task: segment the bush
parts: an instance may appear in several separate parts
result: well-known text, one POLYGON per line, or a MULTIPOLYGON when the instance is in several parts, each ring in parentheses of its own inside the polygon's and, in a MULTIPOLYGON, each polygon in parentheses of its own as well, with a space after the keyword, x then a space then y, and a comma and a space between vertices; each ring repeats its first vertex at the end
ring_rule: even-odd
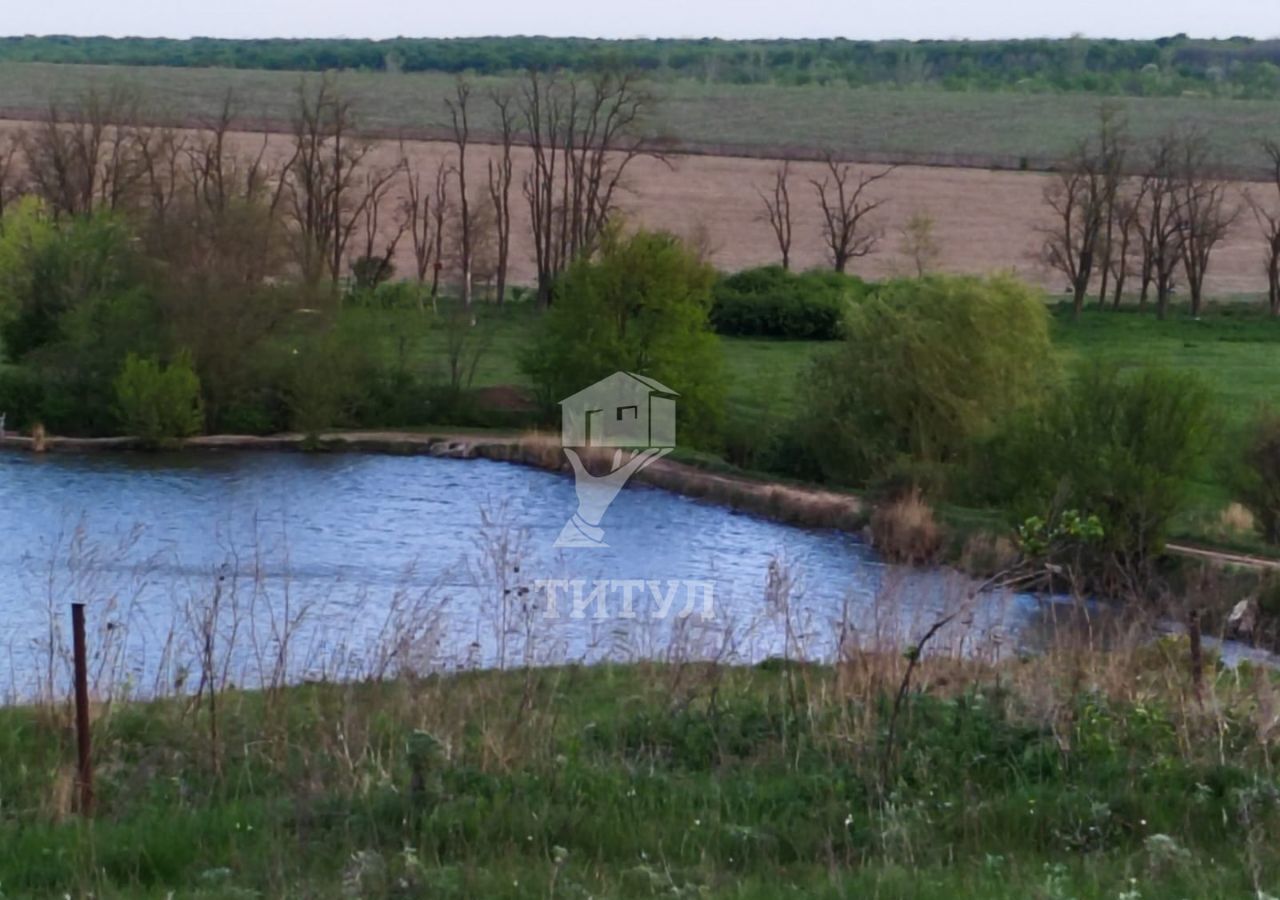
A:
POLYGON ((1271 545, 1280 544, 1280 412, 1268 409, 1252 424, 1244 449, 1242 471, 1237 480, 1239 497, 1244 506, 1252 513, 1255 524, 1264 540, 1271 545))
POLYGON ((939 276, 889 282, 854 308, 846 323, 846 338, 835 353, 819 357, 804 385, 798 430, 826 479, 848 484, 862 484, 906 473, 906 481, 939 482, 939 471, 964 459, 974 442, 987 436, 998 421, 1018 409, 1041 401, 1048 379, 1055 373, 1048 329, 1048 313, 1038 292, 1008 277, 983 279, 939 276))
POLYGON ((665 233, 641 231, 624 238, 615 231, 608 233, 596 258, 574 262, 557 283, 554 302, 520 363, 536 387, 541 404, 549 412, 558 401, 617 371, 633 372, 658 380, 678 393, 677 414, 682 445, 714 442, 718 436, 723 410, 722 358, 720 344, 707 325, 715 273, 676 237, 665 233))
POLYGON ((4 414, 6 428, 12 431, 27 427, 41 419, 44 400, 44 390, 39 378, 24 369, 13 367, 0 369, 0 414, 4 414))
POLYGON ((351 273, 354 289, 358 291, 372 290, 391 279, 396 271, 394 265, 389 259, 382 256, 360 256, 351 263, 351 273))
POLYGON ((878 506, 871 517, 870 527, 871 541, 874 548, 889 561, 913 565, 927 563, 936 557, 942 542, 941 531, 935 520, 932 508, 924 501, 918 491, 912 491, 895 500, 878 506))
POLYGON ((829 271, 794 274, 775 265, 743 271, 719 280, 713 290, 714 300, 710 317, 713 328, 722 335, 761 336, 816 340, 838 339, 841 334, 843 320, 851 302, 865 295, 868 287, 859 278, 829 271))
POLYGON ((115 383, 118 414, 124 429, 148 445, 156 446, 198 433, 203 423, 200 399, 200 383, 188 355, 182 354, 165 368, 153 359, 142 358, 130 353, 115 383))
POLYGON ((1120 563, 1141 561, 1162 550, 1170 524, 1187 499, 1188 487, 1209 449, 1213 432, 1209 391, 1194 375, 1150 369, 1127 375, 1113 368, 1091 367, 1080 373, 1039 410, 1010 417, 997 437, 975 456, 975 495, 1010 507, 1018 519, 1057 508, 1073 508, 1098 518, 1104 530, 1100 548, 1120 563))

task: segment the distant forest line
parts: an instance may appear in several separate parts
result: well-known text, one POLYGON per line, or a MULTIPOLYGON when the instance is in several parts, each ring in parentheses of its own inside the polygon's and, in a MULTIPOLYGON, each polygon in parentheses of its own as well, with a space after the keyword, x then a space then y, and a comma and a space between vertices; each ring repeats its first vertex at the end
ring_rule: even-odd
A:
POLYGON ((1236 37, 1224 40, 1200 40, 1178 35, 1151 41, 1083 38, 986 41, 863 41, 843 39, 773 40, 671 39, 606 40, 538 37, 347 39, 194 39, 33 36, 0 38, 0 61, 305 71, 338 70, 503 74, 532 67, 586 69, 609 63, 646 72, 652 76, 722 84, 925 86, 955 90, 1006 90, 1148 96, 1207 95, 1255 99, 1280 97, 1280 41, 1236 37))

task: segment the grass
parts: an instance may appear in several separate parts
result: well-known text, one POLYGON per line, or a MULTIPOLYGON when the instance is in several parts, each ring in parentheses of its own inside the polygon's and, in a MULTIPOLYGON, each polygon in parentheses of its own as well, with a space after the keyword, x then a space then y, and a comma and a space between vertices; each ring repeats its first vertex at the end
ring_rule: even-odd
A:
MULTIPOLYGON (((825 346, 822 342, 724 338, 729 414, 744 419, 764 415, 785 417, 794 399, 794 386, 814 354, 825 346)), ((415 310, 349 309, 343 313, 343 326, 363 341, 378 346, 380 354, 438 377, 447 372, 448 329, 443 323, 450 305, 442 300, 440 317, 420 316, 415 310)), ((498 306, 476 305, 477 327, 469 352, 482 347, 472 386, 478 388, 500 385, 528 386, 528 380, 520 368, 520 355, 539 319, 539 312, 528 301, 498 306)))
POLYGON ((0 890, 13 897, 766 897, 1257 897, 1280 890, 1280 852, 1266 837, 1280 822, 1280 787, 1269 767, 1256 704, 1275 691, 1270 676, 1209 675, 1214 703, 1189 704, 1179 647, 1167 644, 1147 652, 1105 657, 1077 653, 995 668, 941 661, 926 665, 893 753, 883 745, 885 705, 902 659, 861 654, 837 669, 773 661, 752 669, 680 664, 496 672, 221 694, 217 737, 210 735, 208 710, 185 697, 101 707, 95 721, 98 809, 91 825, 69 814, 72 747, 65 708, 0 709, 0 890))
MULTIPOLYGON (((1087 95, 844 87, 706 84, 683 80, 652 85, 659 102, 650 130, 697 151, 766 156, 789 152, 812 156, 828 148, 860 157, 984 166, 1041 166, 1070 149, 1079 136, 1095 129, 1100 97, 1087 95)), ((52 98, 71 99, 89 87, 119 82, 139 87, 154 107, 182 117, 206 117, 215 112, 228 88, 236 89, 245 117, 281 122, 289 119, 300 73, 246 70, 0 63, 0 107, 18 111, 43 109, 52 98)), ((1120 99, 1136 138, 1150 139, 1185 121, 1198 122, 1231 164, 1257 170, 1265 163, 1257 141, 1275 135, 1274 101, 1181 97, 1120 99)), ((388 133, 436 133, 446 124, 444 99, 455 81, 448 74, 345 72, 341 77, 342 88, 353 98, 365 127, 388 133)), ((477 131, 493 130, 487 105, 481 104, 474 121, 477 131)), ((503 78, 478 79, 481 91, 504 85, 503 78)))
MULTIPOLYGON (((1254 298, 1237 298, 1208 305, 1200 320, 1191 319, 1183 309, 1174 309, 1164 322, 1148 312, 1087 309, 1076 323, 1065 306, 1054 307, 1053 340, 1064 366, 1094 361, 1126 367, 1157 366, 1194 371, 1206 381, 1215 397, 1222 438, 1201 479, 1193 484, 1190 506, 1174 525, 1175 536, 1257 552, 1267 549, 1253 536, 1224 533, 1220 526, 1220 513, 1233 499, 1229 481, 1241 431, 1262 404, 1277 402, 1276 386, 1280 384, 1280 322, 1270 319, 1254 298)), ((796 389, 814 355, 830 345, 822 342, 723 338, 729 422, 747 430, 786 422, 796 401, 796 389)), ((439 369, 449 340, 439 321, 408 311, 353 309, 346 312, 347 325, 387 354, 404 354, 409 365, 439 369)), ((537 312, 526 302, 500 308, 477 306, 483 350, 473 386, 528 385, 519 365, 519 355, 537 321, 537 312)), ((945 510, 948 521, 985 518, 978 512, 945 510)), ((699 455, 694 461, 715 465, 699 455)))
POLYGON ((1280 321, 1271 320, 1257 304, 1234 302, 1213 303, 1198 320, 1176 309, 1165 322, 1130 309, 1119 312, 1088 310, 1078 322, 1072 322, 1066 309, 1058 309, 1053 340, 1067 363, 1097 361, 1126 368, 1151 366, 1193 371, 1206 382, 1215 398, 1221 436, 1201 478, 1192 485, 1191 504, 1175 523, 1174 536, 1229 545, 1238 549, 1260 551, 1267 549, 1254 536, 1223 533, 1219 521, 1221 513, 1234 498, 1230 484, 1244 428, 1262 406, 1277 403, 1276 387, 1280 384, 1280 321))

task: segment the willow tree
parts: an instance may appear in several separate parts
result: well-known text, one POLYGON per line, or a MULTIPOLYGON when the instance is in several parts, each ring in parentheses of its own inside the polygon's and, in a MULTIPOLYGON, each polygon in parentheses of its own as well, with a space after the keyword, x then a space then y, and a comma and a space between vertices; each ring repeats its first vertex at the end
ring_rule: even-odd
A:
POLYGON ((836 350, 817 359, 805 381, 800 436, 824 476, 839 483, 858 484, 898 475, 927 481, 942 468, 960 461, 978 438, 988 433, 1001 418, 1038 400, 1053 372, 1048 313, 1040 293, 1008 276, 990 278, 933 276, 891 281, 854 306, 845 324, 845 339, 836 350))

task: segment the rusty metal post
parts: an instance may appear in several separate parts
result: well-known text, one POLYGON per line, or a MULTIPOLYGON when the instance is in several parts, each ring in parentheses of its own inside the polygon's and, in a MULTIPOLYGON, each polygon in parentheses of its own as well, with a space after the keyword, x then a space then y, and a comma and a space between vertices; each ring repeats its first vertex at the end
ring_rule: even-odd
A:
POLYGON ((87 682, 87 654, 85 632, 84 603, 71 604, 73 636, 76 717, 78 756, 79 812, 84 816, 92 815, 93 806, 93 771, 92 767, 88 687, 87 682))
POLYGON ((1190 664, 1193 687, 1197 701, 1200 702, 1202 694, 1203 667, 1202 633, 1200 613, 1198 609, 1192 609, 1188 615, 1188 631, 1190 646, 1190 664))

